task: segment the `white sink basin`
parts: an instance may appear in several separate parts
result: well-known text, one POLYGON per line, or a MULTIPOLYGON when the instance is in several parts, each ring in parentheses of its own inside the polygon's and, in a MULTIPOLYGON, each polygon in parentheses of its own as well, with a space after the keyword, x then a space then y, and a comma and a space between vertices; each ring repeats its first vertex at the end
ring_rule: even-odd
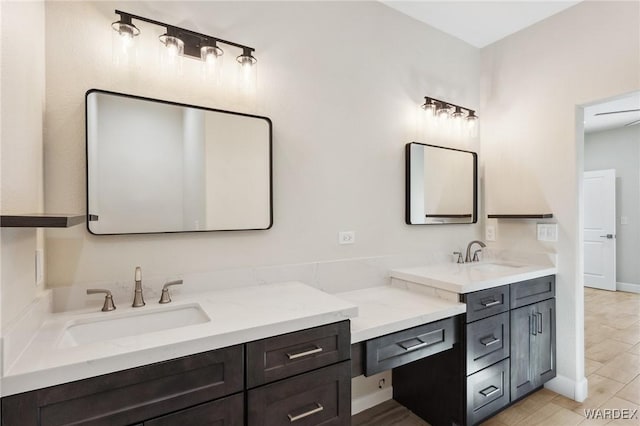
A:
POLYGON ((488 263, 482 263, 469 266, 469 268, 474 270, 492 272, 509 271, 513 271, 518 268, 521 268, 523 265, 514 264, 510 263, 503 263, 492 262, 488 263))
POLYGON ((153 310, 142 308, 135 311, 130 311, 119 315, 117 311, 106 313, 99 318, 83 319, 73 321, 68 324, 58 345, 60 347, 70 347, 150 333, 205 323, 211 320, 198 304, 192 304, 153 310))

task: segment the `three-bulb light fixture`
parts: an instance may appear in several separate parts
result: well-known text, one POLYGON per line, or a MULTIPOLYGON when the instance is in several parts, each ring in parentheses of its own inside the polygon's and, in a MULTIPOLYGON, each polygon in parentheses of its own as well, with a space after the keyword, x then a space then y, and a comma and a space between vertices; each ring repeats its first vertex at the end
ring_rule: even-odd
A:
POLYGON ((158 21, 121 11, 115 10, 120 19, 112 23, 112 27, 115 32, 114 49, 114 59, 115 63, 132 62, 135 58, 134 44, 141 31, 132 23, 133 19, 159 26, 164 27, 166 32, 159 37, 161 45, 161 63, 165 68, 181 68, 181 57, 189 57, 201 61, 204 78, 219 79, 224 51, 218 45, 222 44, 241 49, 242 53, 236 58, 239 68, 239 81, 241 86, 246 89, 255 84, 256 74, 256 59, 253 55, 255 49, 251 47, 167 24, 158 21))
POLYGON ((430 97, 425 97, 425 102, 421 106, 425 111, 429 117, 436 117, 441 122, 445 122, 451 120, 461 128, 462 125, 465 121, 470 135, 474 137, 477 133, 477 128, 478 116, 476 115, 474 110, 430 97))

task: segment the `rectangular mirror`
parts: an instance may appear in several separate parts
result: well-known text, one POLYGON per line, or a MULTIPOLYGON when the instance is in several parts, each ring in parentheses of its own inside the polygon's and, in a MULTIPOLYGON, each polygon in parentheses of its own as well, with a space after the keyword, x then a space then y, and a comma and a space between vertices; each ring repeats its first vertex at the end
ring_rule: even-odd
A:
POLYGON ((266 229, 272 227, 272 124, 269 118, 206 108, 92 89, 86 95, 87 187, 87 228, 93 234, 123 234, 266 229))
POLYGON ((411 225, 434 224, 477 223, 477 154, 472 152, 412 142, 406 145, 405 149, 406 169, 406 223, 411 225))

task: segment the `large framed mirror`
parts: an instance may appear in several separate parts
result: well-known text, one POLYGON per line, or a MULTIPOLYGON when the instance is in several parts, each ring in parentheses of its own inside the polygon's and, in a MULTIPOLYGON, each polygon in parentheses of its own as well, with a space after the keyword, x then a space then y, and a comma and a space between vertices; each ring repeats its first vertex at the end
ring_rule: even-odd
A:
POLYGON ((477 223, 477 154, 473 152, 413 142, 405 145, 406 173, 406 207, 405 220, 407 224, 415 225, 456 224, 477 223))
POLYGON ((97 235, 269 229, 273 224, 272 190, 272 124, 269 118, 93 89, 86 92, 87 208, 87 225, 89 232, 97 235))

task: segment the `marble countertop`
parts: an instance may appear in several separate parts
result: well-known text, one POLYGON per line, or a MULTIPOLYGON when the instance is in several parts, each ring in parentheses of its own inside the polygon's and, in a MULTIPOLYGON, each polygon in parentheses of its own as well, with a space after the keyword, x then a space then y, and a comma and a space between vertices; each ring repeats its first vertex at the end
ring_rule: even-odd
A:
POLYGON ((463 264, 451 263, 418 267, 395 269, 390 271, 390 276, 393 278, 441 289, 460 294, 472 292, 507 284, 555 274, 557 273, 557 268, 552 265, 535 265, 519 262, 499 260, 487 261, 463 264))
POLYGON ((424 324, 466 312, 466 304, 389 286, 379 286, 335 294, 337 296, 358 306, 359 312, 358 317, 351 319, 351 342, 355 343, 424 324))
POLYGON ((206 351, 348 319, 358 315, 358 307, 353 303, 299 282, 280 283, 213 291, 176 299, 170 305, 160 305, 152 302, 141 308, 119 307, 112 312, 73 311, 49 315, 24 351, 6 370, 0 382, 0 390, 3 397, 9 395, 95 376, 206 351), (72 346, 65 339, 65 328, 79 320, 86 322, 129 315, 145 311, 168 309, 198 304, 212 321, 172 329, 72 346))

